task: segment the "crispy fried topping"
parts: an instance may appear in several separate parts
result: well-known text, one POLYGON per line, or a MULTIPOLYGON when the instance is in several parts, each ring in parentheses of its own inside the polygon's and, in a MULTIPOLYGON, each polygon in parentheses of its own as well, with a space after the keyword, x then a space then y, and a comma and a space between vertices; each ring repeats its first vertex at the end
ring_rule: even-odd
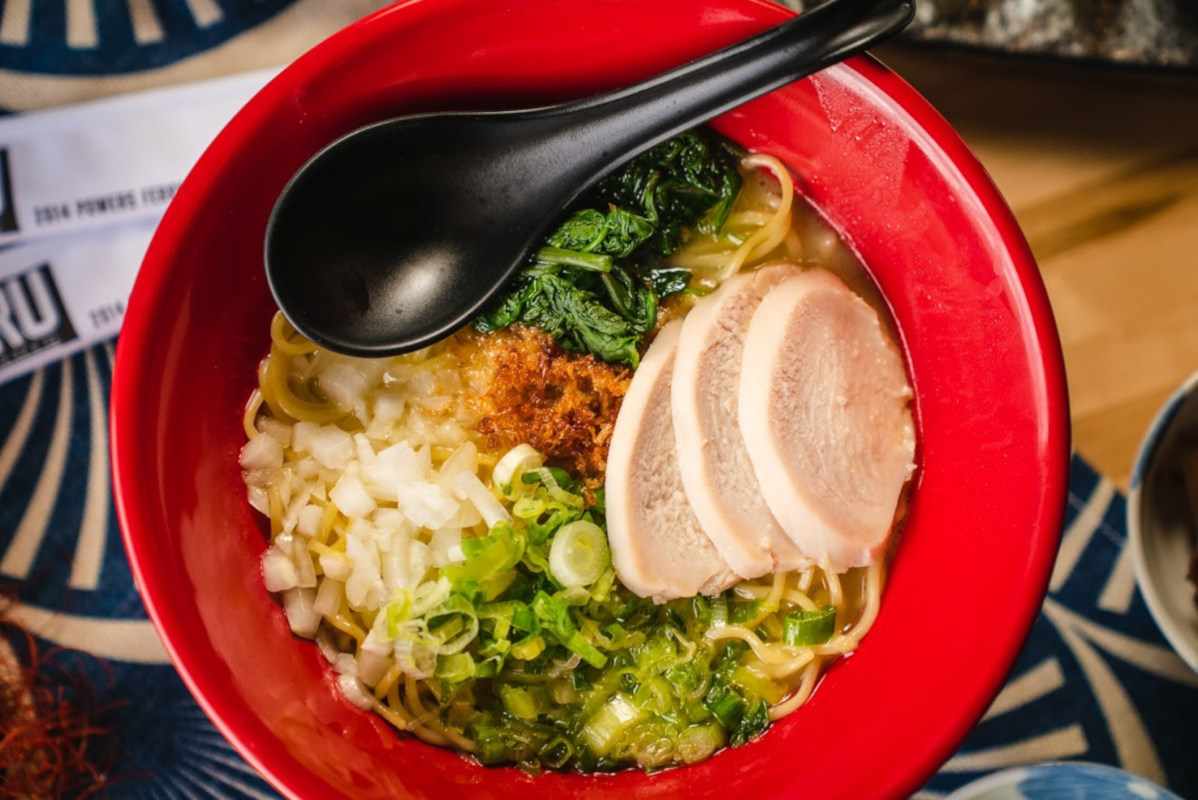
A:
POLYGON ((600 361, 593 356, 566 352, 543 331, 517 326, 479 337, 476 358, 491 365, 487 391, 474 401, 480 420, 475 429, 489 440, 488 445, 500 451, 525 442, 544 454, 547 462, 584 478, 588 487, 595 488, 603 484, 608 448, 617 413, 633 373, 629 368, 600 361))

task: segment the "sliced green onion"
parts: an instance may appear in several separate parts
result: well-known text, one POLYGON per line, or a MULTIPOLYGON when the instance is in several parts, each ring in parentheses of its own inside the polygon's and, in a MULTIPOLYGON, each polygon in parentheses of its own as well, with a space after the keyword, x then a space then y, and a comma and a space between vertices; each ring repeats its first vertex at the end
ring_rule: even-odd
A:
POLYGON ((412 606, 412 594, 405 589, 401 587, 396 589, 391 602, 387 604, 384 610, 388 638, 393 639, 397 637, 400 623, 407 620, 412 606))
POLYGON ((743 698, 727 685, 722 684, 711 688, 703 703, 724 728, 731 729, 739 720, 745 709, 745 702, 743 698))
POLYGON ((510 647, 509 654, 513 657, 518 659, 527 661, 536 658, 545 650, 546 644, 542 636, 538 635, 530 635, 510 647))
POLYGON ((711 598, 711 627, 716 628, 721 628, 728 624, 728 601, 724 599, 723 595, 711 598))
POLYGON ((549 564, 551 575, 564 587, 581 587, 588 586, 597 580, 610 561, 606 535, 598 525, 584 520, 577 520, 561 527, 554 536, 550 549, 549 564))
POLYGON ((811 646, 826 643, 832 636, 835 630, 836 607, 826 606, 812 611, 797 609, 788 612, 783 619, 783 643, 792 646, 811 646))
POLYGON ((759 605, 757 600, 750 600, 746 601, 735 601, 728 603, 728 615, 727 619, 729 624, 742 624, 750 622, 757 617, 759 610, 759 605))
POLYGON ((634 700, 638 706, 658 715, 668 714, 674 707, 675 693, 672 686, 662 677, 652 677, 640 684, 634 696, 634 700))
POLYGON ((538 755, 543 763, 551 768, 557 769, 569 762, 575 751, 574 746, 563 735, 552 739, 538 751, 538 755))
POLYGON ((733 746, 739 746, 756 737, 768 727, 769 722, 768 707, 764 699, 750 705, 737 722, 731 733, 729 743, 733 746))
POLYGON ((474 659, 467 653, 460 652, 451 654, 439 656, 434 673, 437 677, 449 682, 458 683, 475 676, 477 670, 474 659))
POLYGON ((630 726, 642 718, 646 712, 638 707, 627 694, 617 693, 586 722, 582 731, 582 737, 594 754, 601 757, 609 754, 613 750, 630 726))
POLYGON ((429 613, 427 619, 428 632, 440 643, 436 649, 439 656, 460 652, 477 637, 479 626, 478 617, 473 605, 459 595, 451 595, 444 603, 429 613))
POLYGON ((540 482, 546 489, 551 498, 563 504, 577 508, 582 508, 584 504, 583 497, 569 492, 562 486, 562 482, 570 480, 568 475, 562 471, 551 468, 541 467, 542 468, 526 471, 521 478, 526 483, 540 482), (559 481, 559 475, 563 480, 559 481))
POLYGON ((500 684, 499 689, 500 700, 505 710, 516 718, 529 721, 534 720, 542 713, 549 710, 549 701, 547 693, 543 686, 530 686, 524 687, 508 684, 500 684))
POLYGON ((522 497, 515 501, 512 508, 512 512, 514 516, 526 521, 538 519, 546 511, 546 504, 543 498, 534 495, 522 497))
POLYGON ((679 734, 676 750, 678 757, 685 763, 692 764, 706 759, 725 744, 726 738, 724 729, 717 725, 690 725, 679 734))
POLYGON ((441 575, 456 584, 472 581, 481 582, 515 566, 524 554, 525 540, 508 522, 501 521, 494 524, 486 536, 463 539, 461 546, 466 559, 463 563, 445 565, 441 570, 441 575))
POLYGON ((540 468, 543 463, 543 456, 529 444, 519 444, 512 448, 497 461, 492 471, 492 481, 506 498, 512 499, 515 494, 515 488, 521 484, 520 479, 526 471, 540 468))
POLYGON ((783 683, 758 675, 744 666, 740 666, 732 673, 730 681, 744 692, 761 698, 770 704, 775 704, 781 701, 787 692, 787 686, 783 683))
POLYGON ((535 632, 540 628, 536 614, 526 604, 520 603, 516 609, 512 612, 511 624, 513 628, 526 632, 535 632))
POLYGON ((577 654, 590 665, 597 668, 601 668, 605 666, 608 660, 604 654, 591 644, 579 632, 573 632, 563 644, 571 651, 577 654))

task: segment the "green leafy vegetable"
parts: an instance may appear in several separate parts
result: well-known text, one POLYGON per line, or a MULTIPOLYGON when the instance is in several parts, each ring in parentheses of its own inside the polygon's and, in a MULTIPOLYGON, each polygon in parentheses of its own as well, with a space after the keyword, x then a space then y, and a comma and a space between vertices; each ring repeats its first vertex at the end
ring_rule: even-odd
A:
POLYGON ((568 351, 593 354, 604 361, 637 367, 642 338, 655 327, 660 300, 687 290, 691 276, 687 270, 665 266, 664 260, 683 243, 691 231, 716 232, 723 223, 742 184, 737 167, 739 154, 731 144, 704 129, 681 135, 646 152, 603 181, 585 197, 582 204, 547 237, 544 244, 503 294, 475 320, 475 328, 485 333, 519 323, 543 329, 568 351))

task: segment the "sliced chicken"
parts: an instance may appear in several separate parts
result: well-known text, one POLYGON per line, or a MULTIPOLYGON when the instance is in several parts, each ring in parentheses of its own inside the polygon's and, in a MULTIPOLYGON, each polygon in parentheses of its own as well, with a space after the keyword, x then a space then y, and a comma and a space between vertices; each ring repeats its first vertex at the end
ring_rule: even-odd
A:
POLYGON ((671 382, 681 320, 664 325, 645 354, 629 386, 615 424, 608 454, 605 490, 607 530, 614 568, 622 583, 638 595, 660 602, 673 598, 718 593, 739 580, 703 530, 685 494, 680 475, 670 405, 671 382))
POLYGON ((800 272, 795 265, 778 265, 736 275, 696 303, 683 322, 674 369, 671 398, 682 485, 702 527, 728 565, 742 578, 753 578, 773 572, 805 568, 811 565, 775 520, 761 493, 738 423, 738 396, 745 339, 751 318, 765 295, 778 283, 800 272))
POLYGON ((884 332, 876 311, 828 271, 813 270, 790 277, 771 290, 755 311, 746 335, 739 392, 739 424, 764 497, 775 518, 801 551, 822 566, 837 571, 872 563, 884 551, 902 489, 914 470, 914 429, 909 401, 912 395, 900 353, 884 332))

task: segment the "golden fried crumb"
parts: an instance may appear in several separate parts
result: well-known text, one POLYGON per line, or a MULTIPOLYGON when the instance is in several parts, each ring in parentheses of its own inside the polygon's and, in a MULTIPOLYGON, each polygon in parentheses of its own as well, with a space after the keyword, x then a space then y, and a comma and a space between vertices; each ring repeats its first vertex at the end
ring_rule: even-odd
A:
POLYGON ((491 364, 487 389, 472 404, 480 419, 475 429, 487 439, 488 446, 500 451, 525 442, 544 454, 546 462, 581 477, 591 489, 603 484, 607 454, 617 414, 633 372, 626 366, 606 363, 589 354, 581 355, 565 351, 546 333, 522 325, 478 337, 477 363, 491 364))

